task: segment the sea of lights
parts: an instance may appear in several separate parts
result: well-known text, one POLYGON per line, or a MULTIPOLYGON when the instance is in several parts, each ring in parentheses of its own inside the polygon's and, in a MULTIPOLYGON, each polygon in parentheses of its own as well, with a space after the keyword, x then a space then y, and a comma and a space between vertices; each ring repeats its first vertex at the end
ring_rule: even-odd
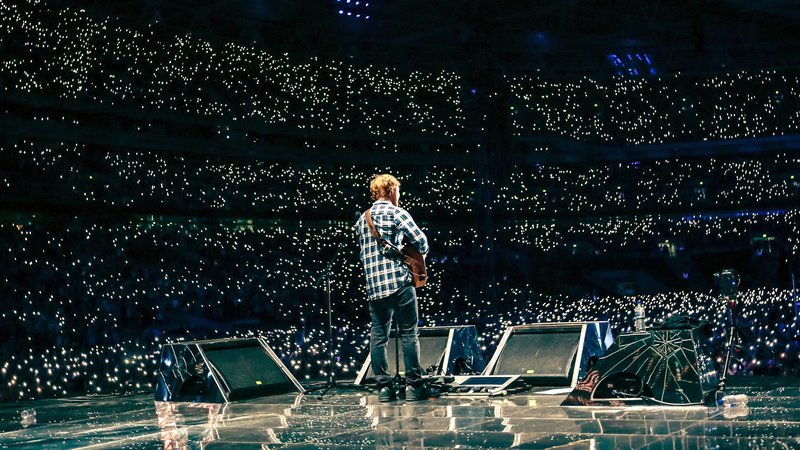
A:
MULTIPOLYGON (((684 313, 715 322, 717 349, 724 338, 722 304, 697 279, 710 274, 687 256, 712 249, 745 249, 752 272, 743 273, 741 327, 748 331, 736 373, 796 374, 799 367, 795 295, 773 268, 788 269, 782 258, 799 254, 797 158, 790 152, 733 158, 653 159, 621 163, 516 165, 504 180, 484 180, 475 169, 439 166, 423 167, 299 164, 194 155, 188 149, 132 150, 91 142, 63 142, 48 136, 3 140, 0 192, 15 207, 65 207, 123 215, 46 218, 29 213, 2 222, 4 312, 0 314, 9 337, 1 343, 2 400, 152 390, 159 345, 166 340, 262 334, 301 380, 320 377, 326 371, 325 305, 317 279, 338 245, 352 245, 351 216, 369 205, 365 184, 374 172, 395 172, 404 183, 403 203, 421 223, 431 241, 431 283, 419 293, 423 325, 476 324, 488 357, 505 326, 518 323, 608 319, 617 333, 630 328, 633 297, 590 292, 542 293, 542 285, 530 282, 534 270, 623 254, 678 260, 691 289, 639 296, 653 318, 684 313), (490 244, 500 269, 487 284, 475 267, 490 244), (475 216, 485 207, 498 214, 490 243, 475 216), (497 193, 486 206, 477 195, 489 182, 497 193), (778 237, 774 249, 752 243, 758 237, 778 237), (152 218, 169 212, 185 216, 179 220, 152 218), (216 213, 246 219, 218 219, 216 213), (131 220, 129 211, 148 215, 131 220)), ((50 108, 2 106, 4 113, 52 125, 64 124, 109 132, 144 131, 156 135, 188 129, 196 140, 204 122, 209 140, 271 144, 253 130, 284 125, 292 132, 319 131, 368 137, 374 150, 399 151, 392 137, 442 138, 447 151, 468 153, 476 147, 451 145, 448 140, 470 133, 462 79, 457 73, 408 71, 268 53, 246 45, 212 42, 190 35, 175 36, 156 26, 136 29, 77 10, 59 8, 48 1, 0 2, 0 89, 4 100, 36 105, 45 98, 50 108), (104 113, 124 116, 105 131, 104 113)), ((534 76, 508 77, 514 135, 559 135, 582 141, 636 144, 775 136, 797 132, 800 78, 793 74, 765 72, 636 79, 544 79, 534 76)), ((334 279, 336 372, 351 376, 365 356, 368 317, 361 272, 353 253, 344 256, 334 279)), ((347 152, 354 144, 342 141, 333 150, 347 152)))

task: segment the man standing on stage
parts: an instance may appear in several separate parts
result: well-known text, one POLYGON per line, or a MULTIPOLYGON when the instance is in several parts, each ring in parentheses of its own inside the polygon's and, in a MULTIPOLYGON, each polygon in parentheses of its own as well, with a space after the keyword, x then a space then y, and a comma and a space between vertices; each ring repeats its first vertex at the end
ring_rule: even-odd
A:
MULTIPOLYGON (((369 309, 372 323, 370 341, 371 366, 379 388, 379 401, 385 402, 397 399, 397 395, 392 378, 389 374, 386 350, 392 317, 398 325, 402 343, 406 383, 406 400, 421 400, 430 397, 432 393, 422 379, 422 370, 419 359, 418 325, 418 308, 416 294, 410 271, 395 250, 382 248, 372 234, 364 214, 361 214, 355 225, 360 251, 360 257, 364 267, 369 301, 369 309)), ((383 174, 374 176, 370 183, 370 193, 374 202, 370 209, 370 214, 377 232, 385 240, 397 248, 403 248, 403 235, 424 255, 429 249, 426 236, 418 227, 408 212, 398 206, 400 195, 400 183, 393 175, 383 174)))

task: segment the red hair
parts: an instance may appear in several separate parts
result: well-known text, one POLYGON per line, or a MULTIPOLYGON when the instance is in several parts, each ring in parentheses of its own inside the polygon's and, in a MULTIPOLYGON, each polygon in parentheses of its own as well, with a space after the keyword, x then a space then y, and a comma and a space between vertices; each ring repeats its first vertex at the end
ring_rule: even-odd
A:
POLYGON ((400 182, 393 176, 388 174, 379 174, 374 176, 370 183, 370 193, 373 201, 382 198, 388 198, 394 188, 400 186, 400 182))

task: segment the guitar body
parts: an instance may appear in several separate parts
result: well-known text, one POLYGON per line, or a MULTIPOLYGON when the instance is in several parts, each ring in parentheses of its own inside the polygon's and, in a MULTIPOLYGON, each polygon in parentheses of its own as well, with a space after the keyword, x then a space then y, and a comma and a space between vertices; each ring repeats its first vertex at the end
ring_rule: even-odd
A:
POLYGON ((427 271, 424 257, 418 249, 410 244, 406 245, 400 250, 395 246, 383 239, 377 231, 372 220, 370 208, 365 213, 365 218, 369 228, 373 236, 384 249, 397 253, 398 251, 402 254, 403 262, 409 269, 412 276, 412 280, 415 287, 420 287, 425 285, 427 281, 427 271))
POLYGON ((425 285, 427 281, 427 272, 424 257, 414 245, 405 245, 402 250, 403 258, 404 262, 410 271, 413 279, 413 283, 415 287, 420 287, 425 285))

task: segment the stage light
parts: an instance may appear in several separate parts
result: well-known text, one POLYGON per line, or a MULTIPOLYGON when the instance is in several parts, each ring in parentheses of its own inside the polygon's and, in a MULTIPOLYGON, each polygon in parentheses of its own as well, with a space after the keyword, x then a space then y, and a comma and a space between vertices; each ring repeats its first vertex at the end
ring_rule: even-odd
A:
POLYGON ((613 53, 606 56, 608 60, 612 65, 618 76, 636 77, 647 74, 656 75, 656 71, 649 56, 645 53, 629 53, 625 54, 621 57, 617 54, 613 53))
POLYGON ((367 20, 371 17, 367 14, 369 11, 369 3, 361 3, 361 1, 347 0, 336 0, 336 4, 340 14, 348 17, 367 20))

